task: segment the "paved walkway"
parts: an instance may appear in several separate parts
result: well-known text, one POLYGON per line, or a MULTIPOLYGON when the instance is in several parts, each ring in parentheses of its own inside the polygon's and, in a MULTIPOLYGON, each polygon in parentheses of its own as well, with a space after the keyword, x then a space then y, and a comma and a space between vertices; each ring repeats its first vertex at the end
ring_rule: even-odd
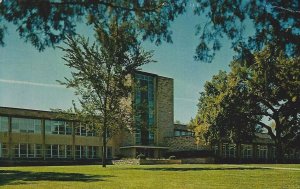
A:
POLYGON ((239 167, 254 168, 270 169, 285 170, 287 170, 300 171, 300 168, 295 168, 279 167, 273 167, 261 166, 263 167, 259 166, 254 166, 248 165, 250 166, 246 165, 237 165, 227 164, 224 166, 230 166, 239 167))

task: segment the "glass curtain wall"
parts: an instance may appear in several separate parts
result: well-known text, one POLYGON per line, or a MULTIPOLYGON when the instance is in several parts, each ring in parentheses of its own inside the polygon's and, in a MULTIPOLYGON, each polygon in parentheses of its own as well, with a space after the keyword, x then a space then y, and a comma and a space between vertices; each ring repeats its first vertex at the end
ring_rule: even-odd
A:
POLYGON ((154 77, 149 75, 135 74, 135 97, 134 102, 136 113, 135 117, 136 127, 135 138, 136 144, 141 145, 150 145, 154 144, 154 130, 153 132, 154 126, 155 115, 154 106, 154 77))

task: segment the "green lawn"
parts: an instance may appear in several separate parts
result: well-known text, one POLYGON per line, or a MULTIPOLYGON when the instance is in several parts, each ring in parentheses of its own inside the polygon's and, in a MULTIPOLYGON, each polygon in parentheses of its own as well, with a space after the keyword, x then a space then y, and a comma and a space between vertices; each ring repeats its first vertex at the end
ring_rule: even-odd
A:
POLYGON ((195 188, 199 189, 206 188, 238 188, 242 189, 249 188, 300 188, 300 168, 299 164, 289 165, 221 165, 176 165, 130 166, 129 165, 109 166, 106 169, 99 166, 61 166, 17 167, 0 167, 0 188, 20 188, 24 189, 29 188, 53 188, 57 189, 64 188, 132 188, 151 188, 160 189, 165 188, 174 189, 178 188, 182 189, 195 188), (292 170, 284 169, 262 168, 264 167, 275 167, 297 168, 292 170))

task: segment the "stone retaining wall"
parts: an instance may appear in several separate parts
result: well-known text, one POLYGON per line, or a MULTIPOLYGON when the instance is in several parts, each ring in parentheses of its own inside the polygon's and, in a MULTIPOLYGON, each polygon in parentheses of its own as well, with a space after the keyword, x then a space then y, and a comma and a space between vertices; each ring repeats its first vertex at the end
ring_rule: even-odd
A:
POLYGON ((190 158, 182 159, 182 164, 210 164, 215 163, 215 159, 212 157, 209 157, 205 158, 190 158))
POLYGON ((149 165, 164 164, 180 164, 182 163, 181 160, 166 160, 168 159, 164 160, 145 160, 141 159, 140 161, 140 165, 149 165))
POLYGON ((112 164, 115 165, 138 165, 140 164, 140 160, 138 159, 124 159, 120 160, 112 160, 112 164))
POLYGON ((176 160, 160 159, 128 159, 123 159, 121 160, 113 160, 112 163, 114 165, 148 165, 165 164, 181 164, 181 160, 176 160))

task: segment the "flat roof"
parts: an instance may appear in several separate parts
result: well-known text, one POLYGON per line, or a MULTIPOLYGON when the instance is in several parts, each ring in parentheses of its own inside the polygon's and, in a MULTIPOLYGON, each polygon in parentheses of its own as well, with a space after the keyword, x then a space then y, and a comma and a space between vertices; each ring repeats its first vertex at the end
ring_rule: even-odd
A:
POLYGON ((135 145, 131 146, 124 146, 119 148, 122 149, 135 148, 139 148, 152 149, 169 149, 169 147, 157 146, 152 146, 138 145, 135 145))
POLYGON ((40 110, 30 109, 21 108, 5 107, 0 107, 0 115, 5 116, 11 116, 29 118, 33 118, 48 119, 67 120, 68 120, 72 121, 73 119, 70 118, 70 113, 68 117, 67 119, 66 117, 61 115, 62 114, 68 115, 67 113, 62 113, 51 111, 40 110))

